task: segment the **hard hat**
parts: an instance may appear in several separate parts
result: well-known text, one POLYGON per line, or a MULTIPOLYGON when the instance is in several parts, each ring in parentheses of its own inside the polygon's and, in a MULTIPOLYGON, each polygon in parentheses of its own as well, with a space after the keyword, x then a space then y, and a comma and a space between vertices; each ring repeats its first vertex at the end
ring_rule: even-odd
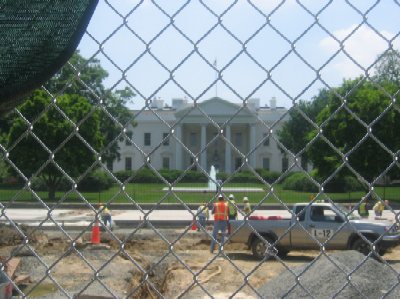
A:
POLYGON ((248 201, 248 197, 244 197, 243 200, 244 201, 248 201))
POLYGON ((232 193, 231 195, 230 193, 229 198, 234 199, 234 195, 232 193))
POLYGON ((223 198, 223 196, 224 195, 220 194, 219 193, 218 198, 223 198))

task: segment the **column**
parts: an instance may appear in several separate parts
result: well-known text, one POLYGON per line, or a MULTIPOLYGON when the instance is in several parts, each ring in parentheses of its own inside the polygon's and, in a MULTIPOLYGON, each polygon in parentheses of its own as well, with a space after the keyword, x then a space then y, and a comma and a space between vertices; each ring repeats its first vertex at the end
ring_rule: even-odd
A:
MULTIPOLYGON (((176 139, 175 144, 175 165, 176 170, 182 170, 182 146, 176 139)), ((182 141, 182 127, 183 126, 179 125, 175 128, 175 135, 177 139, 182 141)))
POLYGON ((201 126, 200 149, 201 150, 205 150, 201 153, 200 160, 200 164, 203 169, 207 172, 209 171, 207 168, 207 149, 205 149, 206 144, 206 126, 207 125, 203 124, 201 126))
MULTIPOLYGON (((249 152, 253 150, 255 148, 256 142, 256 129, 255 124, 250 124, 250 145, 249 152)), ((255 169, 256 165, 255 161, 256 156, 255 152, 253 152, 249 157, 249 162, 250 166, 254 167, 255 169)))
MULTIPOLYGON (((225 171, 226 173, 230 173, 232 172, 231 163, 232 159, 231 154, 231 145, 226 142, 225 145, 225 171)), ((225 136, 227 140, 231 141, 231 129, 230 125, 227 125, 225 129, 225 136)))

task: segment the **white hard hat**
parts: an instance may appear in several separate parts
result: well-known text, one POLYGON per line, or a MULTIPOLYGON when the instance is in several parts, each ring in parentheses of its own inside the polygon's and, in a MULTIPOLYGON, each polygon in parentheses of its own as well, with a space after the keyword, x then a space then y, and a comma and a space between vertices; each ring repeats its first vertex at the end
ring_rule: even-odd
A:
POLYGON ((233 196, 235 195, 231 194, 230 193, 229 198, 233 198, 232 199, 235 197, 233 196))
POLYGON ((244 201, 248 201, 248 197, 244 197, 243 200, 244 201))

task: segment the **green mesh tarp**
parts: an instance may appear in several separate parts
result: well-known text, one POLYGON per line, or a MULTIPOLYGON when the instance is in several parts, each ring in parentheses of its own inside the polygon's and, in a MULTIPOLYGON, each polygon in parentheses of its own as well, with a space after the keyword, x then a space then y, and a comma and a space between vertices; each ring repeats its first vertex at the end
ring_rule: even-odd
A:
POLYGON ((98 0, 0 0, 0 115, 14 107, 22 97, 45 82, 61 68, 73 54, 87 26, 97 4, 98 0))

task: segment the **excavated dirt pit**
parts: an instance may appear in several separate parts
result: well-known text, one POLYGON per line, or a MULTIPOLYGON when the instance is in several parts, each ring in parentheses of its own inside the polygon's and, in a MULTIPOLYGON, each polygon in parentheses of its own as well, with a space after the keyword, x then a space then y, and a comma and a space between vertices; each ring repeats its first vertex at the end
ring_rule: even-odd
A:
MULTIPOLYGON (((21 261, 15 275, 29 274, 31 282, 20 286, 21 290, 31 298, 66 298, 75 294, 84 295, 91 295, 122 298, 157 298, 161 295, 167 298, 208 298, 212 296, 218 298, 225 298, 235 294, 235 298, 258 298, 257 291, 273 278, 288 268, 293 269, 311 262, 318 256, 319 251, 293 251, 281 262, 274 260, 266 261, 260 264, 242 244, 228 244, 224 250, 229 259, 209 253, 209 240, 206 234, 190 231, 182 235, 183 230, 175 229, 159 229, 165 240, 152 230, 144 229, 133 234, 116 232, 117 239, 107 233, 101 233, 101 246, 88 244, 90 237, 89 233, 68 233, 75 242, 75 248, 66 235, 60 232, 50 231, 37 231, 26 228, 20 229, 29 236, 29 242, 25 246, 23 237, 15 230, 2 226, 0 230, 0 256, 6 257, 17 256, 21 261), (168 241, 173 243, 173 247, 169 247, 168 241)), ((400 272, 400 248, 398 247, 383 257, 394 271, 400 272)))

